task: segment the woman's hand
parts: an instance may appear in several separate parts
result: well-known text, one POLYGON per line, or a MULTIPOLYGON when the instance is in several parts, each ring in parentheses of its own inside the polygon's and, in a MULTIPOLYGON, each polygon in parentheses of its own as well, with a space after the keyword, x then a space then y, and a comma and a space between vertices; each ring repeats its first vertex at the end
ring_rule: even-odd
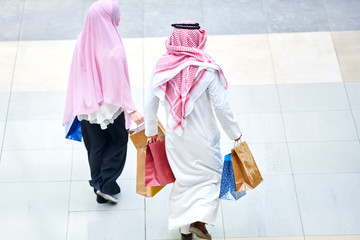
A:
POLYGON ((144 118, 141 113, 137 112, 139 111, 135 111, 131 113, 130 114, 130 115, 132 119, 136 124, 137 125, 139 125, 144 122, 144 118))

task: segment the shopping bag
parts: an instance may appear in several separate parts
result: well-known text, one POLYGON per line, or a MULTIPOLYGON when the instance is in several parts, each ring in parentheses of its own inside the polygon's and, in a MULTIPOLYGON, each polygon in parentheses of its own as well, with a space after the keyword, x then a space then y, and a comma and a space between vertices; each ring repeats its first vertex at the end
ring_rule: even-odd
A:
POLYGON ((175 178, 168 162, 166 154, 165 145, 165 141, 158 140, 154 142, 147 145, 146 155, 145 172, 145 187, 154 186, 161 186, 166 185, 175 181, 175 178))
POLYGON ((146 151, 147 147, 145 146, 146 147, 141 147, 137 149, 137 165, 136 184, 136 193, 146 197, 152 197, 156 195, 164 186, 146 187, 145 184, 145 165, 146 151))
POLYGON ((232 161, 231 154, 227 154, 229 155, 225 155, 223 169, 221 179, 220 193, 219 197, 220 199, 229 200, 237 200, 246 195, 246 191, 240 192, 236 192, 235 182, 234 178, 234 174, 232 165, 232 161))
MULTIPOLYGON (((143 124, 136 128, 128 131, 130 135, 130 138, 136 148, 138 149, 138 148, 147 146, 147 138, 145 134, 145 125, 143 124)), ((164 140, 165 138, 165 129, 161 123, 162 122, 158 121, 158 137, 160 140, 164 140)))
POLYGON ((76 115, 75 118, 67 123, 66 122, 65 129, 65 138, 68 139, 81 142, 82 141, 82 137, 81 126, 80 122, 77 117, 76 115))
POLYGON ((232 162, 234 174, 235 183, 237 192, 245 191, 253 189, 263 181, 263 179, 251 152, 246 142, 244 141, 240 141, 240 144, 236 144, 234 148, 231 151, 232 162))
MULTIPOLYGON (((147 138, 145 134, 144 124, 135 129, 129 130, 130 138, 134 145, 137 150, 137 163, 136 186, 136 193, 146 197, 152 197, 158 193, 164 186, 148 187, 145 186, 145 166, 146 156, 147 142, 147 138)), ((160 140, 165 140, 165 129, 159 120, 158 125, 158 136, 160 140)))

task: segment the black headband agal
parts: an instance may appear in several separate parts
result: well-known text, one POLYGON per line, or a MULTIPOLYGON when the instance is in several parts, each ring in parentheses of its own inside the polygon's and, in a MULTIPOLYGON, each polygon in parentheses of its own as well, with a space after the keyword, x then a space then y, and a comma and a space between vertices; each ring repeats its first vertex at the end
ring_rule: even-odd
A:
POLYGON ((200 29, 200 27, 199 23, 178 23, 174 24, 171 24, 172 27, 182 29, 192 29, 190 30, 196 29, 200 29))

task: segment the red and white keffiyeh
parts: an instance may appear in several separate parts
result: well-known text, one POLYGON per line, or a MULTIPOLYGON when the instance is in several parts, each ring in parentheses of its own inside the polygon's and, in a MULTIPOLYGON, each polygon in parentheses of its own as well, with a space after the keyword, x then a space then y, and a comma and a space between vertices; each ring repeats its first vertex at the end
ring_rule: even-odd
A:
MULTIPOLYGON (((208 86, 209 82, 202 80, 206 70, 218 71, 223 86, 227 90, 227 82, 221 69, 213 59, 209 55, 204 52, 205 45, 207 38, 206 33, 204 29, 186 29, 174 28, 172 35, 166 40, 165 44, 168 52, 162 56, 157 62, 153 76, 152 83, 154 94, 159 97, 162 102, 166 100, 170 107, 170 116, 168 123, 175 131, 179 135, 181 135, 186 124, 186 117, 192 111, 194 102, 198 99, 208 86)), ((191 21, 184 21, 180 23, 195 23, 191 21)))

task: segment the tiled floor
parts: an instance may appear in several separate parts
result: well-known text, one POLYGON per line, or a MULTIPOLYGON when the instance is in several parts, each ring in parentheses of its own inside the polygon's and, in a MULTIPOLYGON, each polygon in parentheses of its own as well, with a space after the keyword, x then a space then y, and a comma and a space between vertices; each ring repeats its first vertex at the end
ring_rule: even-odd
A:
MULTIPOLYGON (((165 52, 164 41, 171 32, 170 23, 185 19, 197 20, 208 32, 207 52, 222 66, 229 83, 228 98, 239 124, 263 175, 264 182, 237 202, 222 201, 216 226, 208 226, 215 240, 360 240, 360 44, 360 2, 356 0, 316 0, 312 1, 250 0, 233 1, 195 0, 144 0, 138 1, 120 0, 122 17, 119 28, 126 50, 134 100, 140 111, 144 108, 144 96, 154 64, 160 55, 165 52)), ((171 186, 165 188, 153 198, 146 199, 135 193, 136 151, 130 141, 126 166, 118 181, 122 188, 118 205, 100 205, 95 202, 95 196, 88 185, 89 173, 86 153, 83 144, 64 140, 64 130, 61 125, 69 68, 76 37, 81 30, 87 9, 94 0, 35 0, 1 0, 0 15, 0 144, 1 148, 0 169, 0 240, 97 240, 101 239, 160 240, 180 239, 178 230, 167 230, 167 204, 171 186)), ((233 144, 222 131, 222 154, 229 152, 233 144)))

